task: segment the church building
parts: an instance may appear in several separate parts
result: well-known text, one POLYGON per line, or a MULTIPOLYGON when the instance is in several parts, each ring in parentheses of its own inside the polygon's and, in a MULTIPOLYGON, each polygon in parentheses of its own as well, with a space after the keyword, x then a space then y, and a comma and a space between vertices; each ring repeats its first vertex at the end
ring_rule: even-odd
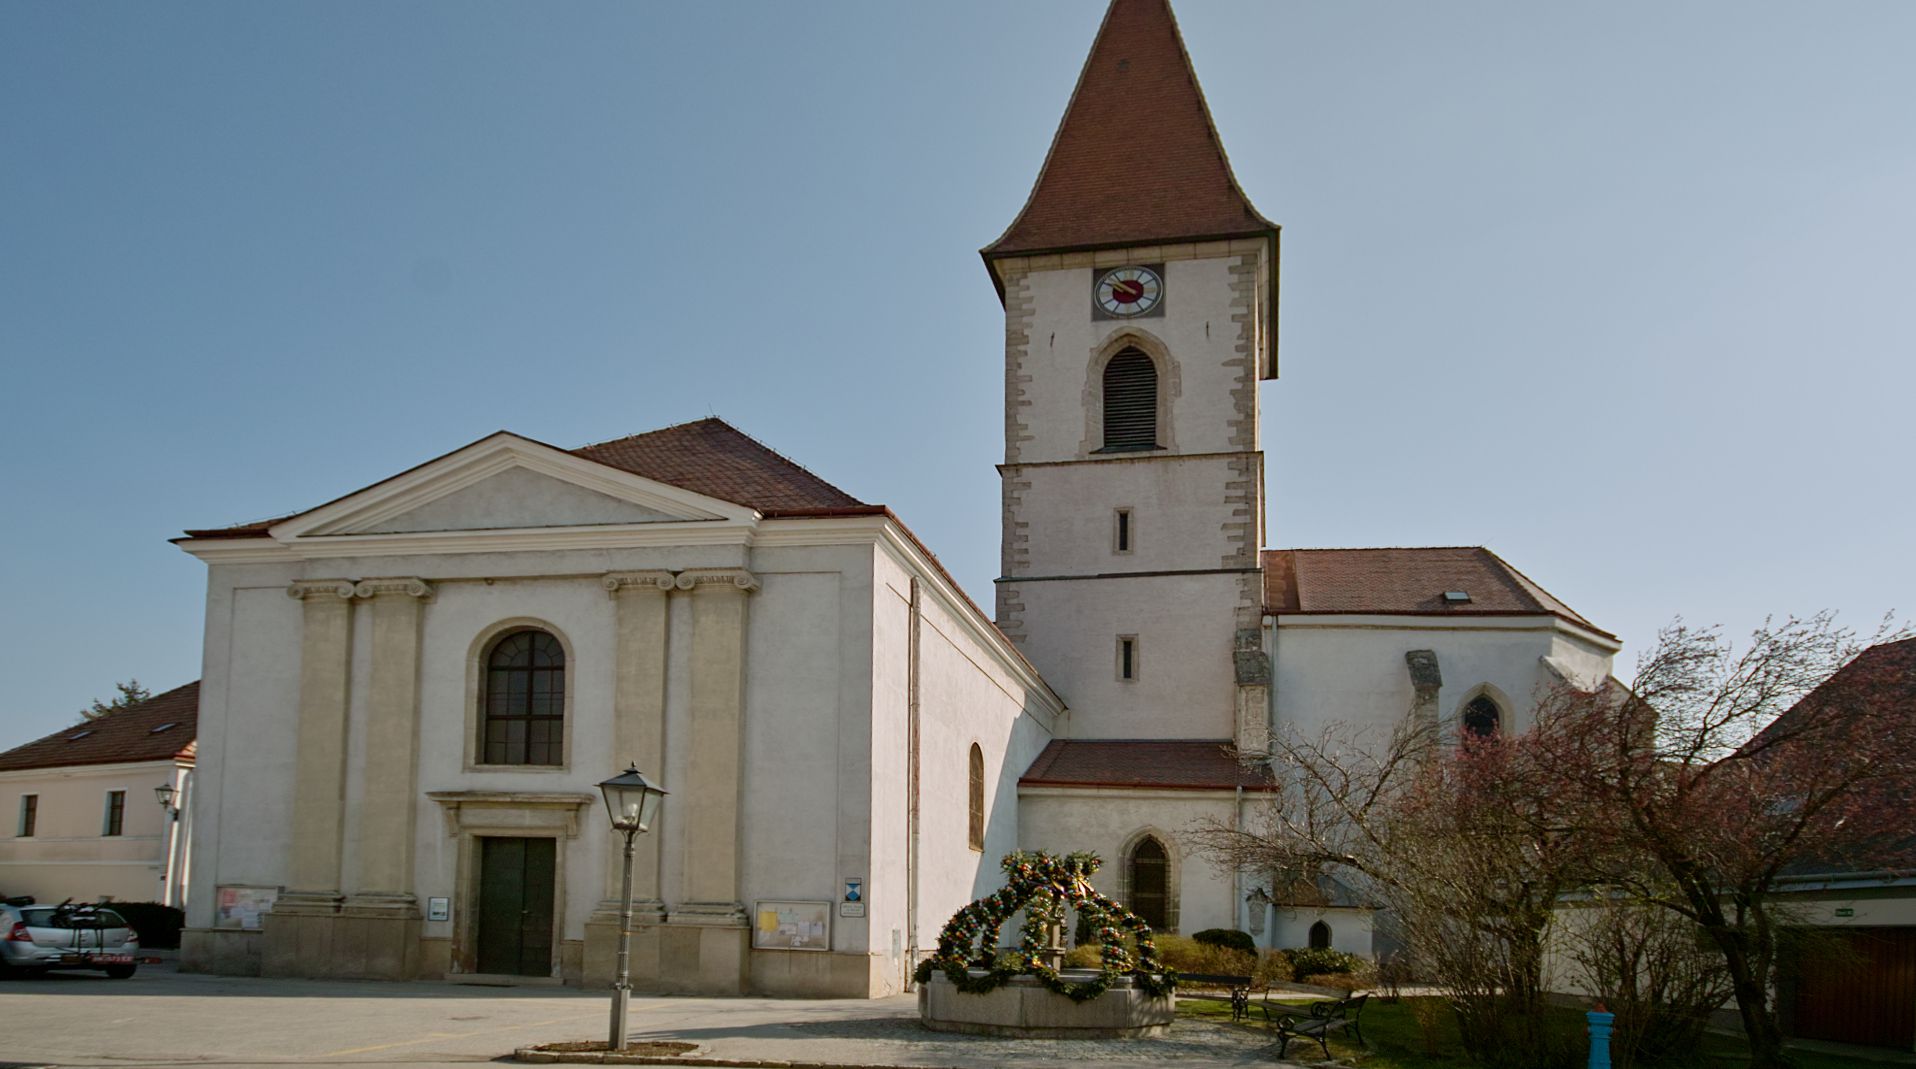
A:
POLYGON ((192 867, 199 885, 183 942, 185 967, 227 973, 347 977, 535 976, 598 985, 612 977, 622 842, 609 828, 594 785, 633 763, 671 790, 653 830, 638 839, 632 969, 638 990, 857 996, 896 994, 955 909, 998 886, 997 858, 1015 849, 1094 850, 1106 859, 1099 886, 1168 932, 1239 927, 1265 945, 1373 950, 1368 907, 1335 883, 1216 871, 1181 842, 1194 822, 1241 820, 1270 781, 1256 761, 1275 732, 1430 717, 1454 732, 1521 730, 1531 694, 1550 679, 1602 680, 1618 643, 1487 549, 1267 549, 1258 388, 1277 375, 1279 233, 1237 186, 1166 0, 1113 0, 1026 205, 982 255, 1006 315, 1001 568, 990 614, 970 599, 906 525, 715 418, 568 450, 501 430, 337 500, 269 522, 187 532, 178 544, 209 567, 192 867))

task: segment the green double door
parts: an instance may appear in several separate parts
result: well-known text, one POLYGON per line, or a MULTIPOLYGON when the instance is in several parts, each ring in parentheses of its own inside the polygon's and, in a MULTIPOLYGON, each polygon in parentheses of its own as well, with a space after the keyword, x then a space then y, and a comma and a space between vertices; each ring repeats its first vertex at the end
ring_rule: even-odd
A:
POLYGON ((556 841, 549 838, 487 837, 479 840, 481 850, 477 948, 477 968, 480 973, 537 976, 551 975, 556 841))

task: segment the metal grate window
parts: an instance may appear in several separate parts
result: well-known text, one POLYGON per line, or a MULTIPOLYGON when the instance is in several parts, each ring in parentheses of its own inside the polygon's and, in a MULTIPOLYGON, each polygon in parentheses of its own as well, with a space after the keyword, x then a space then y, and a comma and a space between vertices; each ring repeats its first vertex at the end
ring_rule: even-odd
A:
POLYGON ((1155 366, 1150 357, 1135 347, 1125 347, 1107 362, 1103 375, 1104 451, 1144 450, 1157 448, 1157 406, 1158 378, 1155 366))
POLYGON ((482 707, 483 711, 482 762, 488 764, 529 765, 562 765, 565 676, 565 653, 557 638, 545 631, 527 630, 508 635, 493 647, 487 659, 482 707))

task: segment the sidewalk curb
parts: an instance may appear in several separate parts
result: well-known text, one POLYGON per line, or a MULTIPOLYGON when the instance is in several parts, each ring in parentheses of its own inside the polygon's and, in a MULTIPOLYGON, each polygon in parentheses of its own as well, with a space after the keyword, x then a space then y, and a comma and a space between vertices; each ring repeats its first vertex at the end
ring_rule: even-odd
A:
POLYGON ((568 1063, 657 1065, 723 1067, 730 1069, 962 1069, 962 1067, 902 1066, 886 1063, 862 1063, 800 1060, 705 1057, 686 1055, 641 1055, 606 1052, 559 1052, 538 1050, 531 1048, 517 1048, 510 1057, 511 1061, 535 1064, 568 1063))

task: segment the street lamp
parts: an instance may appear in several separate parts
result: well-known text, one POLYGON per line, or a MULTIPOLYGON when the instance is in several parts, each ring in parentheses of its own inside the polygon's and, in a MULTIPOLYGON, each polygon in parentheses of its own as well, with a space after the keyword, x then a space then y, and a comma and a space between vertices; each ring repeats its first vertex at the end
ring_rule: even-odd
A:
POLYGON ((175 787, 169 782, 155 788, 155 797, 173 820, 178 821, 180 811, 173 804, 175 797, 175 787))
POLYGON ((624 834, 624 860, 616 978, 614 983, 608 1050, 617 1051, 624 1049, 629 998, 629 933, 632 911, 632 874, 635 836, 650 829, 663 798, 668 792, 649 780, 631 763, 626 771, 599 784, 613 829, 624 834))

